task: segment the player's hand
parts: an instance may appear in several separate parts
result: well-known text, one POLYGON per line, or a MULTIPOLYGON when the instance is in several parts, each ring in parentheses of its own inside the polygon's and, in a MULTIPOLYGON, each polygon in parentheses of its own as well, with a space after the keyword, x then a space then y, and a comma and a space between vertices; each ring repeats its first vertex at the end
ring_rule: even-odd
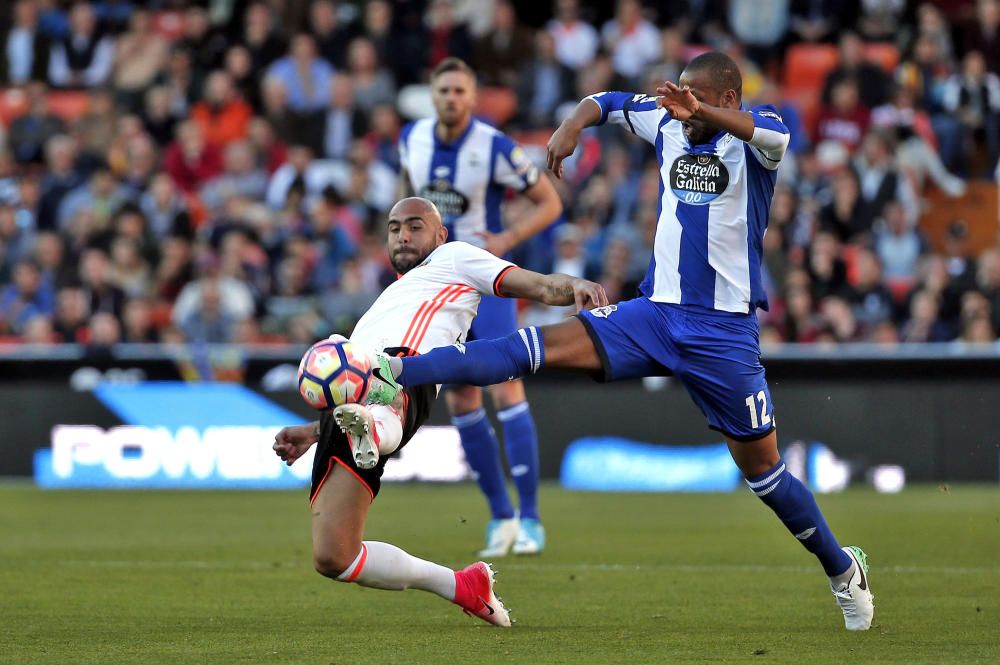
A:
POLYGON ((483 239, 483 248, 487 251, 496 256, 502 256, 512 250, 515 245, 511 235, 507 230, 500 233, 494 233, 487 231, 481 231, 474 234, 483 239))
POLYGON ((290 466, 299 458, 318 440, 317 423, 312 423, 305 425, 285 427, 276 434, 274 443, 272 447, 278 457, 290 466))
POLYGON ((575 278, 572 284, 574 295, 575 304, 578 312, 608 305, 609 301, 603 285, 583 279, 575 278))
POLYGON ((578 144, 580 129, 565 120, 549 139, 547 146, 546 164, 548 169, 553 172, 557 178, 561 178, 563 173, 562 163, 565 158, 573 154, 578 144))
POLYGON ((656 92, 661 95, 657 100, 657 105, 667 110, 671 117, 680 121, 685 121, 697 114, 700 109, 700 103, 691 92, 688 86, 681 88, 672 82, 666 81, 663 85, 656 88, 656 92))

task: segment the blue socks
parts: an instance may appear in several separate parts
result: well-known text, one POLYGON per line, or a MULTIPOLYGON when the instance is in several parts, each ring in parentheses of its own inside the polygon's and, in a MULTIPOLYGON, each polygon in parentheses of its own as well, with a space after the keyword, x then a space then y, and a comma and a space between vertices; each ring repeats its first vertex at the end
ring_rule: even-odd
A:
POLYGON ((506 451, 512 477, 519 495, 520 509, 520 518, 538 519, 537 496, 539 477, 538 444, 535 426, 528 403, 525 401, 498 411, 497 416, 502 424, 506 451))
POLYGON ((424 354, 402 358, 402 371, 396 379, 402 386, 413 386, 429 384, 454 384, 484 386, 500 383, 538 371, 544 361, 544 348, 541 334, 536 327, 528 327, 501 338, 481 340, 434 349, 424 354))
POLYGON ((499 445, 494 431, 484 410, 481 408, 469 413, 454 416, 451 421, 459 431, 462 445, 468 462, 476 475, 479 487, 487 499, 493 519, 508 519, 514 517, 514 510, 507 493, 506 481, 499 454, 499 445))
POLYGON ((828 576, 833 577, 844 573, 853 564, 850 556, 843 552, 821 513, 811 492, 785 468, 783 461, 779 461, 774 467, 759 476, 745 478, 749 487, 764 503, 770 507, 793 535, 801 542, 804 547, 818 558, 828 576))

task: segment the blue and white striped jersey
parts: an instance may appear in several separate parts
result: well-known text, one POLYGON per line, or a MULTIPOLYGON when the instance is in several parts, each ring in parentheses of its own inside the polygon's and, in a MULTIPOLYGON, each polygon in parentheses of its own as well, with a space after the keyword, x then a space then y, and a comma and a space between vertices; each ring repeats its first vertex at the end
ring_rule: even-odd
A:
POLYGON ((695 305, 717 310, 746 313, 755 308, 769 308, 760 273, 763 238, 767 225, 777 168, 788 144, 789 134, 778 112, 770 105, 751 108, 756 129, 749 143, 721 131, 707 144, 691 146, 682 132, 682 124, 656 105, 654 96, 619 92, 604 92, 589 97, 601 107, 601 124, 607 121, 619 124, 654 145, 660 169, 659 215, 652 258, 639 291, 653 301, 695 305))
POLYGON ((411 186, 416 195, 429 199, 436 204, 449 231, 449 240, 458 240, 482 247, 483 239, 476 234, 483 231, 502 232, 501 207, 505 190, 509 188, 521 192, 538 182, 539 173, 522 148, 503 133, 486 124, 474 119, 464 133, 452 144, 443 143, 434 135, 435 119, 422 119, 409 124, 402 130, 399 143, 401 163, 407 172, 411 186))

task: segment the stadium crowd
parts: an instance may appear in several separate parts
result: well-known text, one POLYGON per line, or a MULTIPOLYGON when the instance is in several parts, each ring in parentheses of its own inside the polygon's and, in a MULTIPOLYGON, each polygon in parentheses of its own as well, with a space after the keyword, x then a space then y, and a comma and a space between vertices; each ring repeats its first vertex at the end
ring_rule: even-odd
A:
MULTIPOLYGON (((686 61, 706 48, 724 49, 742 63, 745 103, 776 105, 792 131, 791 156, 780 172, 763 251, 771 310, 761 314, 763 342, 995 342, 1000 325, 1000 247, 971 250, 969 222, 956 218, 934 250, 920 224, 929 188, 960 198, 972 181, 992 178, 1000 147, 1000 2, 993 0, 912 3, 906 0, 724 0, 597 3, 557 0, 551 6, 495 0, 161 2, 17 0, 0 9, 0 116, 0 342, 108 346, 118 342, 309 343, 334 331, 346 332, 394 276, 383 249, 384 216, 396 196, 398 132, 413 114, 430 113, 427 72, 449 54, 468 60, 486 89, 513 89, 517 109, 494 119, 541 157, 546 137, 581 96, 612 88, 652 93, 656 82, 677 79, 686 61), (836 45, 837 59, 812 113, 781 93, 786 55, 801 43, 836 45), (889 45, 900 57, 893 65, 868 60, 870 44, 889 45)), ((658 180, 653 152, 615 127, 590 129, 558 188, 566 207, 563 219, 515 253, 524 267, 588 277, 604 284, 612 301, 632 297, 646 269, 657 218, 658 180)), ((527 306, 521 313, 524 323, 548 323, 566 312, 527 306)))

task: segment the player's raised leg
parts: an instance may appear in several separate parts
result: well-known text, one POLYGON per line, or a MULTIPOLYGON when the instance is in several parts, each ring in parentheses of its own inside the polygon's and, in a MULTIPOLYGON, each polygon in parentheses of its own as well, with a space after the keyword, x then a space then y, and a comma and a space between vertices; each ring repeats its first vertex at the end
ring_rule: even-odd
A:
POLYGON ((467 386, 453 386, 446 392, 446 399, 452 418, 452 423, 458 430, 463 450, 480 489, 487 500, 492 517, 486 525, 485 546, 478 554, 488 558, 505 556, 514 544, 518 533, 518 521, 508 493, 500 452, 499 441, 482 405, 482 392, 480 387, 467 386))
POLYGON ((509 614, 493 591, 493 573, 486 564, 479 562, 460 571, 455 571, 435 563, 417 558, 388 543, 363 540, 364 526, 372 499, 370 492, 347 468, 333 463, 312 502, 313 563, 319 573, 334 580, 385 590, 421 589, 433 593, 462 607, 466 612, 499 626, 510 626, 509 614))
POLYGON ((336 424, 347 437, 355 463, 360 469, 370 469, 375 467, 382 456, 389 455, 396 451, 402 441, 403 429, 400 416, 397 410, 391 406, 379 405, 366 406, 354 403, 348 403, 335 408, 333 414, 336 424))

